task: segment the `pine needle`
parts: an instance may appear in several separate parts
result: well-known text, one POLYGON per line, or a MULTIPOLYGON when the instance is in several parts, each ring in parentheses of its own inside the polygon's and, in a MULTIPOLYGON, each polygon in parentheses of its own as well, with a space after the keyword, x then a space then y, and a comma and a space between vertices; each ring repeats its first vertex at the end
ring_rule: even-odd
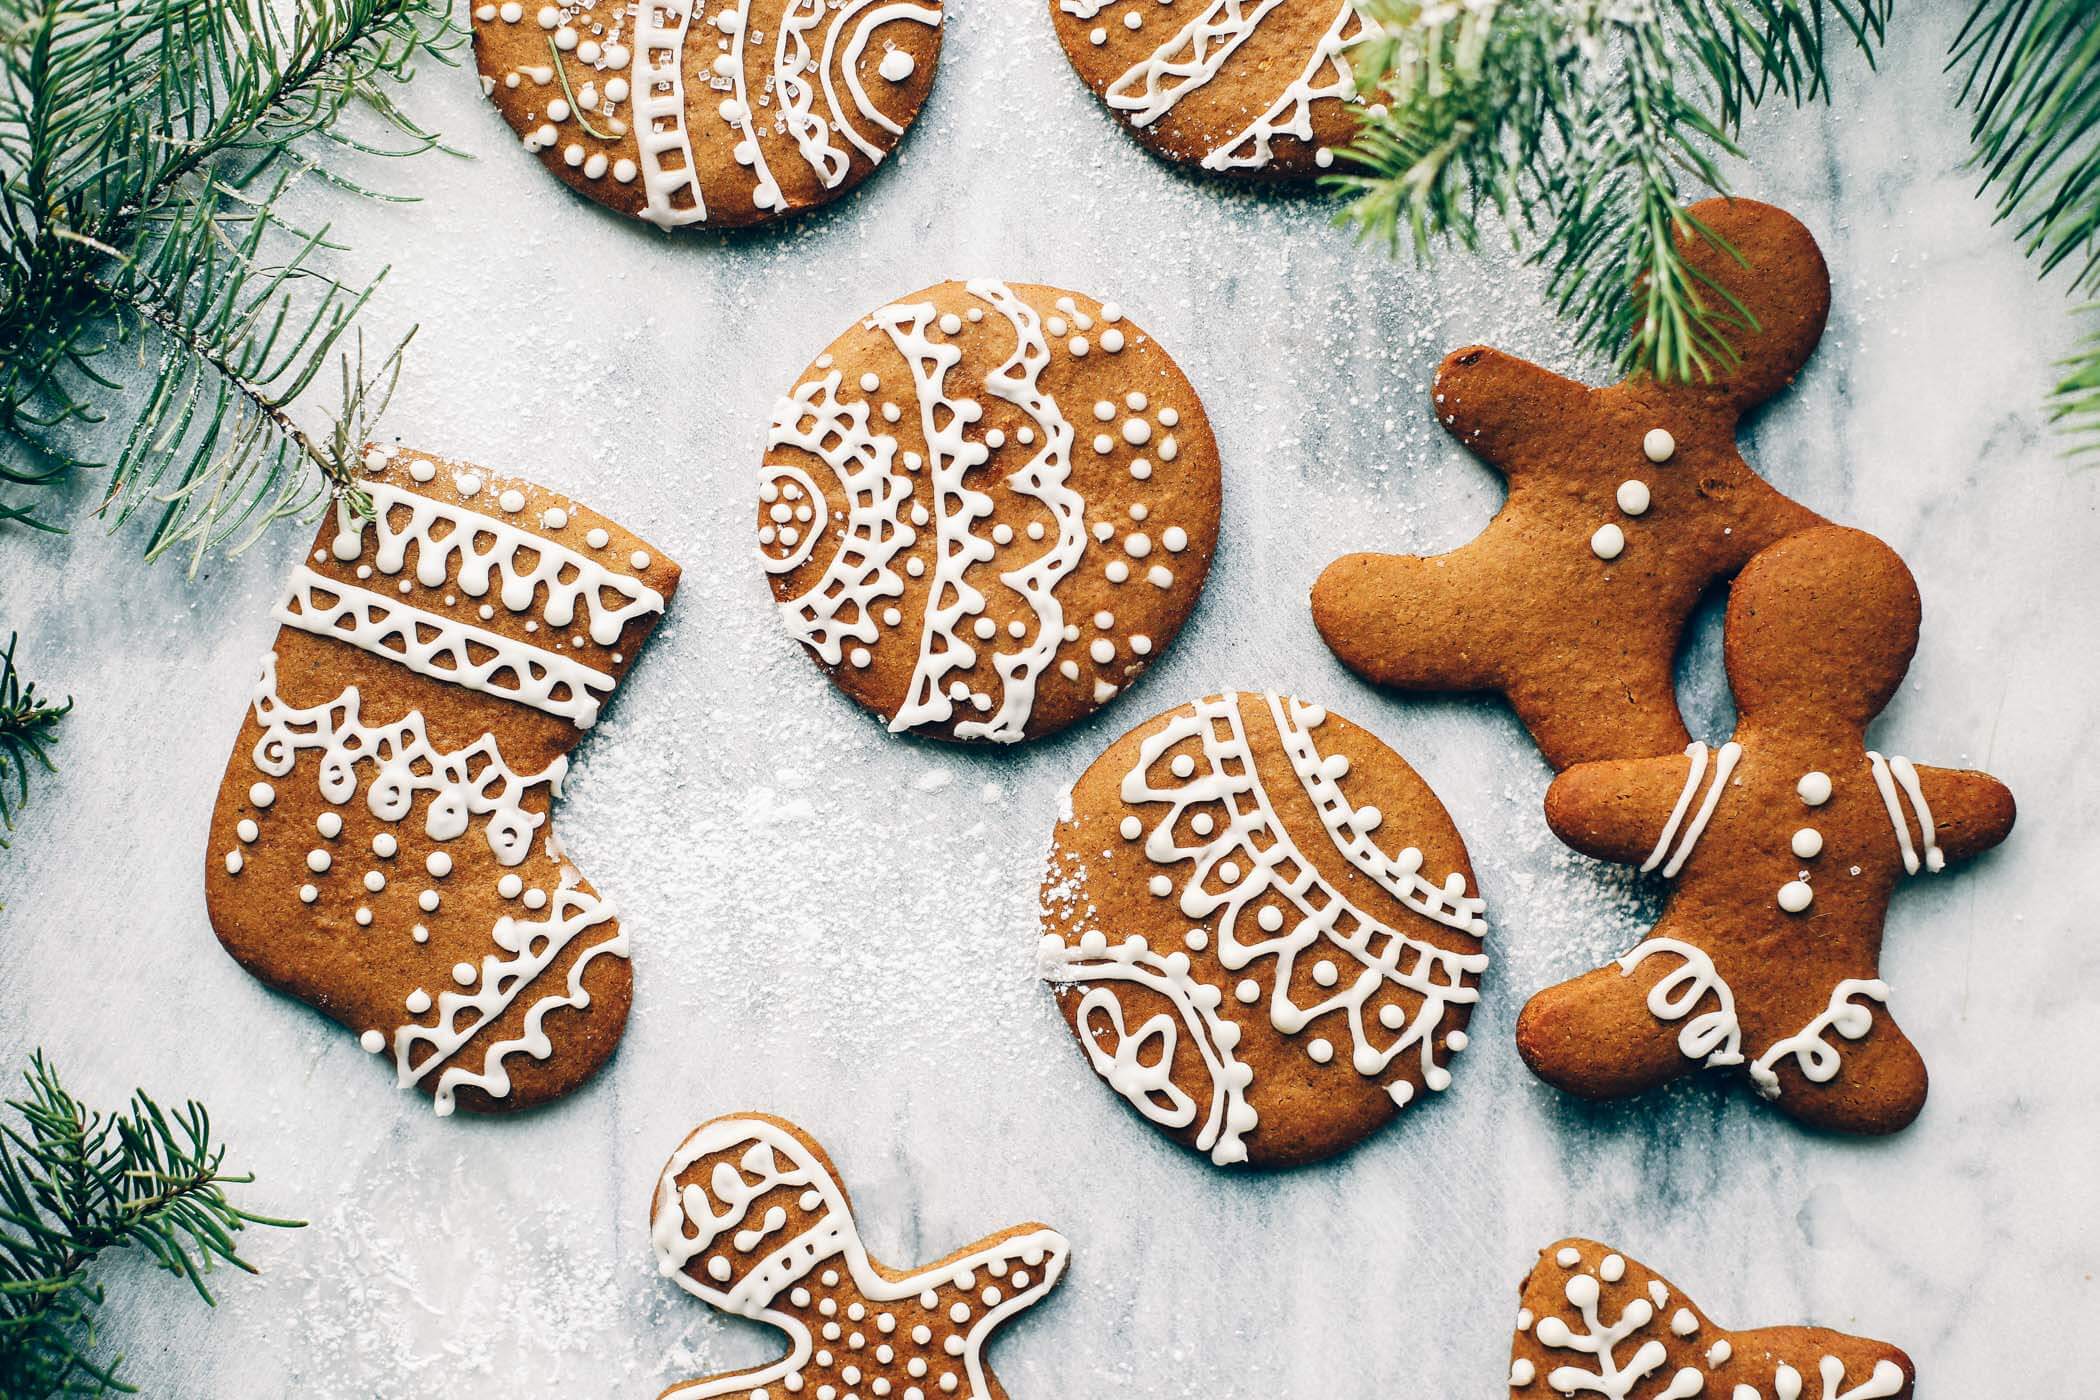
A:
POLYGON ((398 370, 399 344, 368 375, 352 332, 386 273, 353 284, 337 278, 328 228, 303 226, 290 211, 290 194, 310 176, 370 195, 314 158, 328 145, 381 156, 415 154, 438 144, 388 96, 426 55, 449 62, 461 38, 446 0, 135 0, 82 7, 59 0, 0 0, 0 523, 59 529, 54 489, 85 470, 105 472, 98 513, 114 528, 142 520, 148 558, 182 548, 193 571, 215 549, 237 552, 271 524, 347 487, 353 466, 345 425, 368 424, 398 370), (354 107, 389 136, 376 142, 349 135, 343 123, 354 107), (340 398, 322 410, 311 402, 341 364, 340 398), (325 413, 329 427, 314 433, 300 427, 325 413))
POLYGON ((75 1101, 39 1051, 25 1074, 26 1094, 7 1102, 0 1123, 0 1394, 18 1400, 133 1391, 119 1376, 122 1357, 102 1355, 95 1338, 95 1315, 105 1296, 89 1270, 107 1252, 137 1248, 161 1268, 188 1281, 207 1305, 213 1302, 205 1277, 222 1263, 253 1274, 256 1269, 237 1252, 235 1236, 248 1225, 295 1229, 304 1222, 262 1216, 235 1204, 226 1192, 253 1179, 223 1170, 224 1146, 213 1138, 207 1110, 194 1101, 170 1113, 140 1090, 121 1114, 91 1112, 75 1101))
POLYGON ((2050 416, 2068 432, 2073 456, 2100 454, 2100 326, 2093 303, 2100 295, 2100 12, 2087 0, 1978 0, 1952 47, 1949 67, 1962 73, 1961 103, 1973 110, 1971 168, 1981 174, 1984 190, 1994 190, 1998 221, 2013 225, 2023 250, 2045 275, 2067 266, 2070 294, 2081 299, 2082 333, 2051 396, 2050 416))
POLYGON ((4 652, 0 652, 0 851, 8 848, 7 834, 13 830, 13 816, 28 800, 32 770, 56 771, 47 751, 61 720, 73 708, 71 699, 56 705, 39 700, 34 683, 22 679, 15 664, 16 637, 11 634, 4 652))
POLYGON ((1367 100, 1359 137, 1343 155, 1355 168, 1327 181, 1353 198, 1343 217, 1366 239, 1428 260, 1443 243, 1478 248, 1483 221, 1495 217, 1546 276, 1548 296, 1586 348, 1611 355, 1624 369, 1677 380, 1712 376, 1732 357, 1728 332, 1747 325, 1746 311, 1688 266, 1678 241, 1687 236, 1726 245, 1683 211, 1691 197, 1727 188, 1718 160, 1738 154, 1734 141, 1746 113, 1771 96, 1802 103, 1828 96, 1832 28, 1873 61, 1893 0, 1358 0, 1374 28, 1355 53, 1360 90, 1367 100))

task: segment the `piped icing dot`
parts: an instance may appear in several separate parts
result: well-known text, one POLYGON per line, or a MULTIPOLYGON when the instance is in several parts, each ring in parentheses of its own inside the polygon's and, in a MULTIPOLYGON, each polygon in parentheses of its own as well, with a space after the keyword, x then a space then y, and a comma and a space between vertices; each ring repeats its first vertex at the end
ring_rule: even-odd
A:
POLYGON ((1821 806, 1829 800, 1833 790, 1832 781, 1827 774, 1819 770, 1814 770, 1804 774, 1797 784, 1797 794, 1805 804, 1812 807, 1821 806))
POLYGON ((1799 913, 1809 908, 1813 900, 1813 891, 1808 883, 1797 879, 1782 886, 1777 895, 1777 901, 1781 909, 1789 913, 1799 913))
POLYGON ((1642 516, 1651 506, 1651 493, 1647 484, 1635 478, 1621 482, 1616 491, 1615 498, 1620 509, 1630 516, 1642 516))
POLYGON ((1610 561, 1619 557, 1624 549, 1626 541, 1623 531, 1618 525, 1607 523, 1596 530, 1591 537, 1590 546, 1594 554, 1601 560, 1610 561))
POLYGON ((360 1044, 367 1053, 380 1053, 386 1047, 386 1036, 378 1029, 367 1029, 360 1037, 360 1044))
POLYGON ((1650 461, 1659 464, 1668 462, 1674 455, 1677 445, 1672 433, 1660 427, 1649 429, 1642 441, 1643 452, 1650 461))
POLYGON ((1821 832, 1812 827, 1803 827, 1794 832, 1790 841, 1790 849, 1797 858, 1810 859, 1820 854, 1823 847, 1823 838, 1821 832))

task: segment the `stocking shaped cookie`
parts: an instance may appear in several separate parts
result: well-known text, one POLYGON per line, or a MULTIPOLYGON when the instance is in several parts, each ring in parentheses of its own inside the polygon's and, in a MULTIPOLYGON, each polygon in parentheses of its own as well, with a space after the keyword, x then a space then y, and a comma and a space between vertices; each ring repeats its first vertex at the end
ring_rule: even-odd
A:
POLYGON ((573 748, 598 715, 660 617, 680 571, 644 542, 564 496, 422 454, 377 447, 364 456, 371 518, 339 504, 273 614, 281 624, 227 767, 211 824, 206 887, 209 914, 220 941, 251 973, 350 1027, 370 1052, 391 1055, 400 1083, 432 1095, 438 1112, 522 1108, 566 1092, 602 1064, 620 1039, 631 995, 626 939, 612 909, 567 861, 548 820, 573 748))
POLYGON ((1046 1226, 1014 1226, 916 1271, 897 1271, 874 1262, 859 1238, 848 1198, 822 1148, 791 1124, 763 1115, 734 1115, 705 1123, 683 1142, 661 1174, 652 1209, 651 1233, 660 1272, 714 1307, 770 1324, 787 1335, 789 1354, 764 1366, 671 1386, 662 1400, 696 1400, 717 1396, 887 1397, 891 1400, 924 1400, 944 1396, 1004 1400, 1006 1393, 983 1362, 984 1344, 1007 1319, 1033 1305, 1060 1280, 1069 1250, 1067 1240, 1046 1226))
POLYGON ((1436 413, 1450 431, 1508 479, 1507 501, 1480 536, 1455 552, 1433 557, 1352 554, 1330 565, 1312 589, 1314 619, 1325 641, 1348 666, 1374 682, 1412 690, 1502 692, 1554 768, 1596 759, 1674 753, 1688 740, 1675 704, 1672 663, 1686 619, 1708 586, 1732 574, 1765 545, 1819 522, 1816 515, 1771 488, 1741 459, 1734 440, 1743 413, 1785 388, 1820 339, 1829 304, 1828 272, 1810 233, 1784 211, 1743 200, 1713 200, 1688 211, 1730 243, 1741 261, 1693 236, 1682 243, 1710 301, 1724 296, 1754 317, 1756 328, 1731 335, 1737 358, 1706 380, 1664 384, 1642 376, 1596 390, 1483 346, 1447 356, 1435 383, 1436 413))
POLYGON ((1735 1332, 1717 1326, 1659 1275, 1600 1244, 1578 1237, 1544 1249, 1522 1290, 1508 1382, 1511 1400, 1557 1395, 1592 1395, 1611 1400, 1907 1400, 1912 1394, 1916 1371, 1907 1354, 1892 1346, 1814 1327, 1785 1326, 1735 1332))
POLYGON ((1927 1072, 1918 1053, 1889 1017, 1877 966, 1887 903, 1897 885, 1998 845, 2014 825, 2014 799, 1986 774, 1925 767, 1867 749, 1862 732, 1901 684, 1916 642, 1920 601, 1909 571, 1887 546, 1864 532, 1826 526, 1791 537, 1756 557, 1735 582, 1726 619, 1725 660, 1741 717, 1733 739, 1716 751, 1692 742, 1681 756, 1584 764, 1563 772, 1546 793, 1550 827, 1576 850, 1657 873, 1673 882, 1668 909, 1647 940, 1613 964, 1534 996, 1517 1023, 1519 1048, 1532 1069, 1554 1085, 1589 1098, 1635 1093, 1701 1065, 1744 1067, 1761 1093, 1797 1119, 1846 1132, 1884 1133, 1906 1126, 1924 1104, 1927 1072))

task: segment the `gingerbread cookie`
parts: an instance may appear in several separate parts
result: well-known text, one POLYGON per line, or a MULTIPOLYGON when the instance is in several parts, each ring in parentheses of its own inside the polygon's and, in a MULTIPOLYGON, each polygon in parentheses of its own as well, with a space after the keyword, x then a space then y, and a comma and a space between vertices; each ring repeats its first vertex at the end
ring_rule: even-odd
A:
POLYGON ((1422 1093, 1449 1088, 1448 1057, 1464 1049, 1487 933, 1464 846, 1436 796, 1403 759, 1369 733, 1319 707, 1282 696, 1233 693, 1197 701, 1153 718, 1112 745, 1077 782, 1055 835, 1044 881, 1040 967, 1090 1063, 1147 1121, 1220 1164, 1297 1164, 1333 1153, 1374 1130, 1422 1093))
POLYGON ((1592 1241, 1576 1238, 1544 1249, 1522 1288, 1508 1382, 1511 1400, 1557 1395, 1591 1395, 1610 1400, 1910 1400, 1916 1371, 1907 1354, 1892 1346, 1815 1327, 1783 1326, 1737 1332, 1718 1327, 1689 1299, 1643 1265, 1592 1241))
POLYGON ((1496 690, 1505 696, 1554 768, 1596 759, 1676 753, 1688 740, 1676 707, 1672 668, 1682 631, 1701 595, 1769 543, 1821 522, 1767 484, 1740 458, 1735 437, 1743 413, 1785 388, 1820 339, 1829 304, 1828 271, 1810 233, 1782 210, 1744 200, 1710 200, 1688 212, 1729 242, 1742 261, 1692 235, 1679 240, 1696 272, 1753 317, 1757 329, 1731 335, 1737 358, 1708 380, 1668 384, 1641 377, 1596 390, 1482 346, 1447 356, 1434 385, 1437 415, 1450 431, 1508 479, 1507 501, 1478 538, 1452 553, 1433 557, 1352 554, 1329 566, 1312 589, 1314 619, 1325 641, 1348 666, 1374 682, 1413 690, 1496 690))
POLYGON ((211 823, 206 889, 209 916, 224 947, 252 974, 348 1026, 371 1053, 392 1059, 399 1083, 432 1095, 438 1112, 524 1108, 562 1094, 592 1074, 619 1042, 631 996, 628 943, 611 907, 567 861, 549 820, 573 748, 597 718, 662 614, 680 570, 645 541, 555 492, 428 455, 380 446, 364 453, 370 519, 339 503, 274 613, 281 625, 230 758, 211 823))
POLYGON ((769 1324, 787 1335, 789 1354, 770 1364, 671 1386, 661 1400, 697 1400, 718 1396, 888 1397, 892 1400, 924 1400, 947 1395, 1003 1400, 1006 1393, 984 1363, 983 1346, 1007 1320, 1038 1302, 1061 1278, 1070 1247, 1060 1234, 1036 1223, 1012 1227, 914 1271, 896 1271, 874 1261, 860 1239, 846 1192, 822 1147, 795 1126, 774 1117, 747 1114, 717 1118, 694 1131, 673 1155, 660 1177, 651 1212, 651 1233, 660 1273, 715 1308, 769 1324))
POLYGON ((1373 30, 1355 0, 1184 0, 1179 6, 1145 0, 1050 0, 1050 15, 1065 52, 1082 79, 1146 148, 1171 161, 1234 177, 1262 180, 1303 178, 1333 166, 1335 148, 1348 146, 1359 129, 1352 107, 1360 102, 1347 50, 1373 30))
POLYGON ((565 183, 595 202, 666 228, 697 224, 734 227, 754 224, 827 203, 859 185, 896 145, 930 93, 941 43, 941 0, 569 0, 565 4, 479 0, 472 9, 475 50, 483 88, 526 147, 565 183))
POLYGON ((1115 305, 1050 288, 982 279, 941 284, 876 311, 832 344, 775 406, 760 486, 758 544, 784 623, 844 692, 884 717, 891 731, 1008 744, 1060 729, 1118 696, 1173 639, 1202 589, 1217 534, 1220 476, 1217 448, 1195 392, 1166 353, 1115 305))
POLYGON ((1785 539, 1753 559, 1732 587, 1724 653, 1740 716, 1734 738, 1714 751, 1694 741, 1681 756, 1586 763, 1563 772, 1547 791, 1546 814, 1553 831, 1575 849, 1672 880, 1668 908, 1644 942, 1613 964, 1534 996, 1517 1023, 1525 1061, 1548 1082, 1589 1098, 1639 1092, 1702 1065, 1741 1067, 1779 1109, 1814 1125, 1866 1134, 1901 1129, 1921 1110, 1928 1084, 1922 1058, 1886 1012, 1889 990, 1877 970, 1886 906, 1897 885, 1998 845, 2015 821, 2012 794, 1987 774, 1924 767, 1867 749, 1862 733, 1900 686, 1916 643, 1920 603, 1910 572, 1886 545, 1864 532, 1826 526, 1785 539))

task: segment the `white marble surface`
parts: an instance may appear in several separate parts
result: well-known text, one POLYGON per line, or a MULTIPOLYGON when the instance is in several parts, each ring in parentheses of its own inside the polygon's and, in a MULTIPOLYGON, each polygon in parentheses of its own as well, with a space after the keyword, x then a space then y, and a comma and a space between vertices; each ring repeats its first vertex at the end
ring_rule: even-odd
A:
MULTIPOLYGON (((0 600, 36 677, 79 698, 49 783, 0 863, 0 1065, 46 1046, 82 1094, 114 1103, 133 1085, 204 1098, 258 1184, 244 1199, 313 1224, 247 1240, 261 1279, 227 1279, 215 1313, 135 1264, 113 1267, 105 1337, 151 1396, 650 1395, 672 1378, 758 1360, 770 1343, 656 1278, 643 1229, 653 1173, 690 1125, 733 1108, 784 1113, 831 1144, 877 1253, 907 1264, 1029 1216, 1061 1226, 1076 1244, 1067 1284, 993 1348, 1013 1396, 1497 1396, 1516 1287, 1536 1247, 1566 1232, 1598 1233, 1664 1269, 1727 1322, 1814 1320, 1907 1345, 1932 1397, 2087 1394, 2100 1258, 2100 1030, 2090 1012, 2100 804, 2084 742, 2100 712, 2093 607, 2100 476, 2060 462, 2037 403, 2073 325, 1971 194, 1941 55, 1953 14, 1906 19, 1877 80, 1845 61, 1843 111, 1764 116, 1739 188, 1795 209, 1823 240, 1837 283, 1830 333, 1797 390, 1750 427, 1746 450, 1782 489, 1896 544, 1921 579, 1926 627, 1910 682, 1874 734, 1887 748, 1998 773, 2019 795, 2021 826, 2001 853, 1905 892, 1891 917, 1885 971, 1935 1077, 1924 1118, 1894 1141, 1860 1144, 1801 1132, 1732 1083, 1686 1082, 1637 1103, 1583 1109, 1522 1070, 1509 1031, 1526 995, 1630 945, 1654 904, 1624 876, 1563 852, 1538 810, 1547 773, 1499 708, 1373 693, 1334 664, 1311 629, 1304 591, 1327 559, 1352 547, 1448 548, 1492 513, 1497 485, 1433 424, 1422 389, 1443 349, 1481 338, 1581 371, 1507 259, 1455 257, 1430 275, 1355 248, 1318 201, 1254 197, 1174 177, 1112 129, 1058 55, 1038 0, 955 5, 941 82, 897 163, 841 207, 770 235, 665 239, 571 199, 519 152, 465 72, 427 72, 410 101, 466 153, 378 172, 424 201, 335 211, 364 266, 393 262, 375 322, 422 325, 390 433, 566 488, 651 536, 688 566, 674 614, 581 758, 562 823, 571 850, 628 915, 639 991, 625 1044, 605 1074, 562 1105, 510 1121, 437 1120, 335 1026, 264 989, 219 952, 202 913, 199 841, 300 525, 190 581, 84 520, 70 537, 0 541, 0 600), (1074 733, 1015 752, 963 752, 890 738, 831 690, 775 625, 749 547, 750 493, 768 401, 848 318, 938 278, 987 272, 1116 297, 1176 354, 1207 398, 1227 460, 1223 546, 1194 624, 1134 694, 1074 733), (1088 1073, 1031 970, 1034 880, 1062 786, 1123 728, 1198 691, 1283 686, 1368 724, 1411 757, 1453 809, 1491 900, 1496 960, 1454 1090, 1337 1162, 1285 1175, 1225 1177, 1158 1138, 1088 1073)), ((1685 662, 1686 707, 1708 739, 1729 726, 1713 611, 1685 662)))

